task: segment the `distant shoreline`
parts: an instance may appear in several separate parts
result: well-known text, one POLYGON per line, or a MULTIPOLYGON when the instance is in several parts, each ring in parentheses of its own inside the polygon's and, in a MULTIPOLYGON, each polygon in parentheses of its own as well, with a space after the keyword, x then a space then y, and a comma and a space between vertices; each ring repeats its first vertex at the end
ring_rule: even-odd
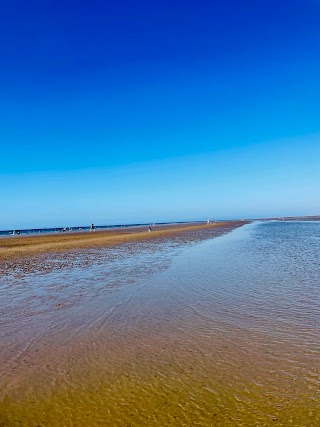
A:
POLYGON ((224 221, 214 223, 209 225, 205 223, 195 225, 194 223, 159 225, 152 226, 152 232, 148 232, 148 226, 129 227, 98 230, 91 232, 86 231, 70 233, 55 233, 27 235, 4 237, 0 238, 0 260, 7 260, 47 253, 61 252, 79 249, 108 246, 136 240, 142 240, 161 237, 169 237, 173 234, 202 229, 227 227, 231 229, 247 223, 247 221, 224 221))

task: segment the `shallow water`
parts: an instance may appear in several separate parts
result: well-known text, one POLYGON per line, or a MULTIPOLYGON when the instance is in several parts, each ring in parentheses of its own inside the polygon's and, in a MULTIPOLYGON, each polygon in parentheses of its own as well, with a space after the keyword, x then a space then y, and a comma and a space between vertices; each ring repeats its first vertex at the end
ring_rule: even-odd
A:
POLYGON ((1 383, 0 425, 13 426, 162 425, 245 425, 275 425, 320 426, 320 222, 275 222, 249 224, 221 237, 206 235, 167 241, 131 243, 114 248, 86 251, 65 255, 50 256, 27 265, 7 266, 2 275, 0 291, 1 325, 1 383))

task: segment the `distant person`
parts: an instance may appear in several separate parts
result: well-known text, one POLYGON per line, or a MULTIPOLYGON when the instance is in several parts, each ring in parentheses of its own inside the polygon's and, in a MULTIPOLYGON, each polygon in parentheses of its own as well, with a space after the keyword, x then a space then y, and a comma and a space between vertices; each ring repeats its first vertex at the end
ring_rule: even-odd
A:
POLYGON ((148 232, 152 232, 152 230, 150 226, 148 228, 148 232))
POLYGON ((95 225, 92 223, 90 227, 90 232, 95 231, 95 225))
POLYGON ((19 230, 17 230, 17 234, 20 235, 21 231, 19 230))

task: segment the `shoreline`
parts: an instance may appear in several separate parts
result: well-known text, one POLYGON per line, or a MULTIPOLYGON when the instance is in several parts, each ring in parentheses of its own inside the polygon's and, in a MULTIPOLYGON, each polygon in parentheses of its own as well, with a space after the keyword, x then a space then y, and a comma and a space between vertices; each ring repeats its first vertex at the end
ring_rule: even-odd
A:
POLYGON ((152 228, 152 232, 148 232, 147 227, 131 227, 118 229, 98 230, 94 232, 87 232, 67 234, 63 233, 55 234, 24 236, 6 237, 0 239, 0 261, 16 259, 44 253, 65 252, 80 249, 109 246, 134 241, 152 239, 162 237, 169 237, 176 234, 196 230, 215 228, 235 228, 246 224, 248 221, 227 221, 208 224, 195 225, 192 223, 179 225, 175 224, 154 226, 152 228))

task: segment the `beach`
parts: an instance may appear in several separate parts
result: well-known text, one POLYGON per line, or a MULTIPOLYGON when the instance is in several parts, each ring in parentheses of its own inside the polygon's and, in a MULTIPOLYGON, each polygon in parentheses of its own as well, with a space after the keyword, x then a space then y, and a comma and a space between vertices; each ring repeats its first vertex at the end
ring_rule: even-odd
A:
POLYGON ((132 230, 127 234, 97 234, 83 237, 79 235, 29 237, 42 244, 50 244, 50 251, 30 251, 1 261, 0 298, 1 320, 0 335, 0 426, 142 426, 209 426, 304 425, 317 426, 320 419, 318 376, 320 371, 319 320, 317 277, 314 267, 320 229, 316 223, 295 224, 276 222, 249 224, 241 222, 229 222, 207 226, 170 228, 151 233, 132 230), (54 246, 60 237, 71 239, 64 248, 54 246), (305 298, 298 298, 302 288, 305 298), (294 261, 299 252, 299 262, 294 261))

